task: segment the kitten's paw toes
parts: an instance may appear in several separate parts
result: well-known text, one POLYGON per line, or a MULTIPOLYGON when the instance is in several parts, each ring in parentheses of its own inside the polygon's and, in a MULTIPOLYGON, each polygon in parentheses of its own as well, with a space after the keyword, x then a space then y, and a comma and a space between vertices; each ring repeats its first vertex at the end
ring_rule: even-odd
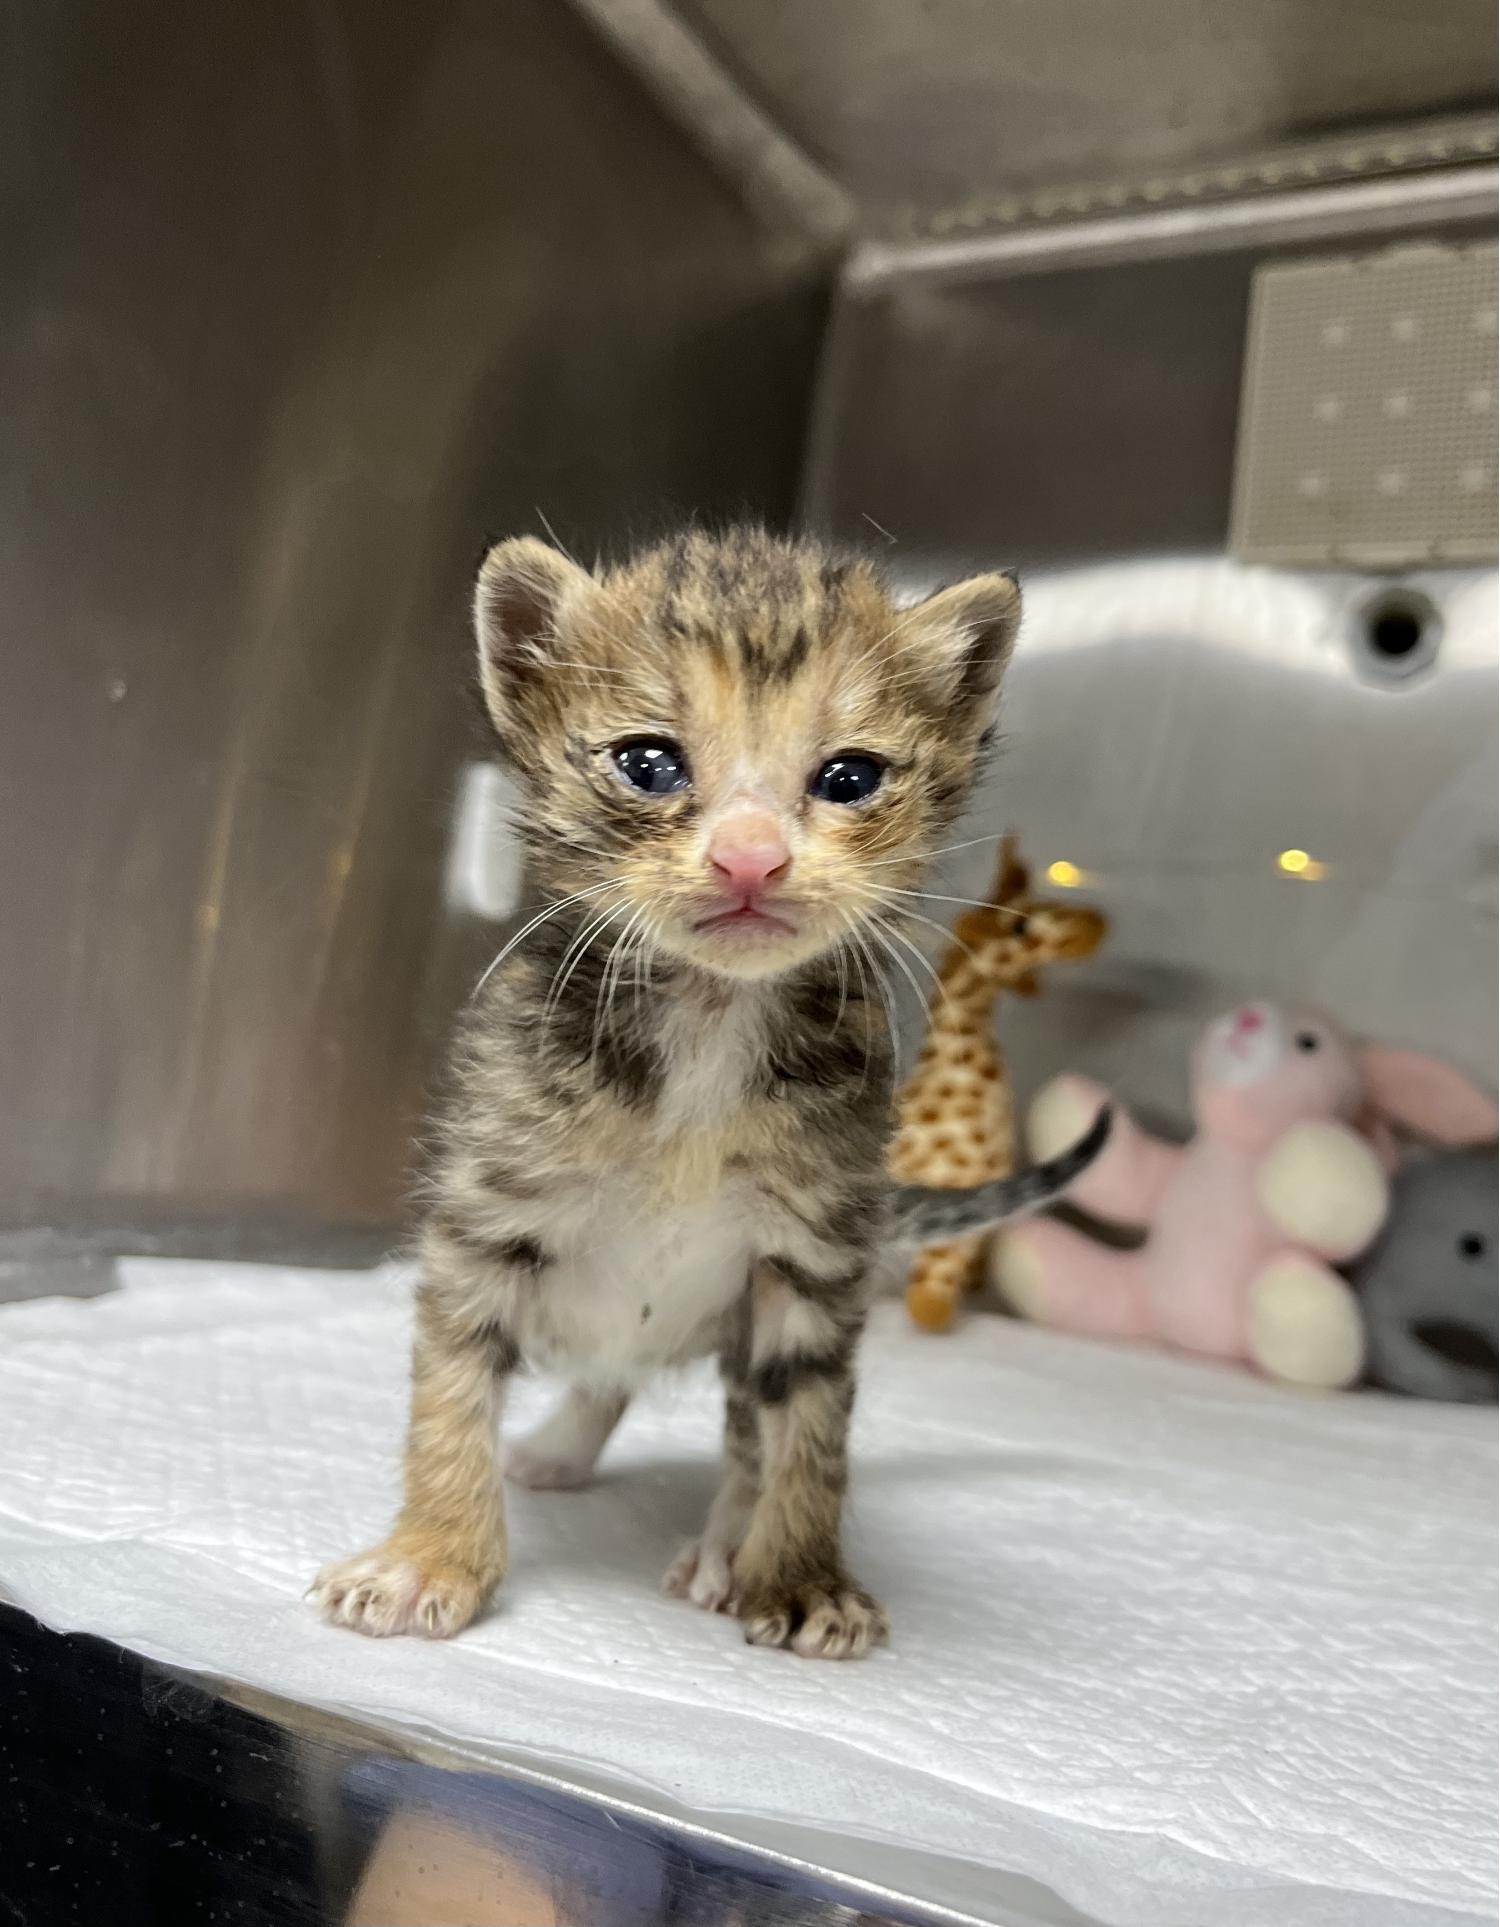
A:
POLYGON ((718 1612, 730 1609, 733 1596, 732 1555, 725 1549, 694 1540, 684 1548, 663 1576, 662 1588, 669 1596, 686 1599, 705 1611, 718 1612))
POLYGON ((700 1541, 692 1540, 685 1544, 663 1574, 661 1581, 661 1591, 670 1598, 688 1599, 691 1585, 696 1573, 700 1555, 700 1541))
POLYGON ((812 1603, 799 1627, 792 1633, 792 1650, 804 1657, 842 1660, 863 1658, 872 1647, 886 1643, 889 1637, 889 1620, 884 1610, 873 1597, 856 1588, 845 1588, 821 1603, 812 1603))
POLYGON ((746 1639, 751 1644, 789 1648, 800 1656, 835 1660, 858 1659, 889 1638, 889 1620, 877 1601, 861 1589, 839 1581, 759 1590, 740 1607, 746 1639))
POLYGON ((328 1621, 376 1638, 407 1634, 436 1639, 454 1636, 475 1617, 483 1601, 483 1590, 476 1576, 457 1568, 426 1569, 382 1547, 373 1551, 326 1567, 313 1583, 309 1596, 328 1621))
POLYGON ((709 1612, 733 1611, 735 1607, 735 1590, 732 1572, 732 1554, 722 1547, 707 1547, 700 1553, 696 1570, 688 1590, 688 1596, 692 1603, 709 1612))
POLYGON ((504 1476, 510 1483, 532 1490, 576 1490, 588 1484, 593 1476, 594 1462, 538 1451, 519 1443, 505 1447, 503 1453, 504 1476))

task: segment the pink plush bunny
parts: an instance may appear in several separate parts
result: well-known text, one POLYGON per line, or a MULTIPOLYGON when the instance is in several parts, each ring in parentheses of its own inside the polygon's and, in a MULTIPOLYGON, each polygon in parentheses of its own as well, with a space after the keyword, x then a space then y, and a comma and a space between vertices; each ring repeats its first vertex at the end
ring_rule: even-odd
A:
MULTIPOLYGON (((1494 1133, 1495 1107, 1454 1071, 1415 1052, 1354 1045, 1321 1013, 1250 1004, 1210 1024, 1193 1052, 1190 1087, 1198 1135, 1183 1148, 1153 1140, 1116 1107, 1112 1138, 1069 1197, 1095 1217, 1147 1228, 1146 1242, 1134 1252, 1109 1248, 1057 1222, 1037 1221, 999 1234, 990 1250, 992 1280, 1015 1311, 1046 1325, 1101 1336, 1156 1339, 1183 1350, 1256 1365, 1273 1379, 1331 1388, 1357 1379, 1363 1362, 1363 1327, 1355 1296, 1333 1267, 1360 1254, 1380 1230, 1388 1207, 1387 1171, 1395 1166, 1394 1124, 1444 1144, 1472 1142, 1494 1133)), ((1034 1103, 1028 1129, 1036 1156, 1049 1156, 1080 1138, 1107 1094, 1089 1080, 1069 1074, 1048 1085, 1034 1103)))

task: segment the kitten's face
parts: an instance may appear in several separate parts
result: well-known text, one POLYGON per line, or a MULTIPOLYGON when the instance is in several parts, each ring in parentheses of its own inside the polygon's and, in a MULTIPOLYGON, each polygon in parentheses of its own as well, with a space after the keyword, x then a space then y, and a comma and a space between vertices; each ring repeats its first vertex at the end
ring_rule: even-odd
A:
POLYGON ((1007 576, 980 577, 899 611, 867 563, 836 564, 818 550, 745 531, 728 537, 686 536, 597 579, 534 539, 503 543, 486 558, 475 597, 485 700, 504 748, 532 792, 524 830, 543 885, 556 894, 574 893, 601 921, 597 942, 620 942, 622 961, 642 944, 731 978, 768 977, 843 943, 851 957, 901 905, 965 795, 1019 617, 1019 592, 1007 576))

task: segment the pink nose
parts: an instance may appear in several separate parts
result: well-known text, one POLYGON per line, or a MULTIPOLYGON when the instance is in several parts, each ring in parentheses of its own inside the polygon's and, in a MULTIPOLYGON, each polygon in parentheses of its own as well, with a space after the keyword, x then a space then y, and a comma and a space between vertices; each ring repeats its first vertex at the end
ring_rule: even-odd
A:
POLYGON ((1248 1033, 1254 1033, 1264 1026, 1265 1019, 1262 1013, 1253 1007, 1246 1007, 1238 1013, 1236 1024, 1238 1030, 1248 1033))
POLYGON ((757 811, 728 819, 717 828, 708 848, 709 861, 722 887, 751 898, 786 872, 791 858, 779 822, 771 813, 757 811))

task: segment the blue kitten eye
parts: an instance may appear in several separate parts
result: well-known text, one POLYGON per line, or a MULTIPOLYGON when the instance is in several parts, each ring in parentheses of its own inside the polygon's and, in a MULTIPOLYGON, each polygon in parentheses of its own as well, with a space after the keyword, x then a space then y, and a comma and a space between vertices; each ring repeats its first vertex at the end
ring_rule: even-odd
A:
POLYGON ((856 805, 874 794, 883 779, 884 765, 872 756, 850 754, 837 757, 824 764, 815 775, 810 786, 810 794, 817 799, 841 805, 856 805))
POLYGON ((685 755, 674 743, 658 739, 640 739, 619 745, 611 752, 614 764, 626 781, 643 792, 653 795, 665 795, 685 789, 690 781, 685 755))

